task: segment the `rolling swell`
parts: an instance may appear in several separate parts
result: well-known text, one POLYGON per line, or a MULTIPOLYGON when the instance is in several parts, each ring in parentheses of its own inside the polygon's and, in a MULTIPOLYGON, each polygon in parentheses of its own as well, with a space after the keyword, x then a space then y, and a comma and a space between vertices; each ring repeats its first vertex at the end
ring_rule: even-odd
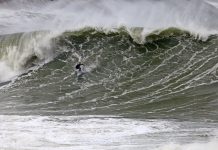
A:
POLYGON ((0 104, 4 108, 0 110, 2 114, 11 114, 70 115, 88 115, 92 114, 107 115, 120 115, 128 117, 164 118, 193 119, 209 119, 217 121, 216 117, 217 77, 217 47, 218 41, 217 36, 211 36, 205 41, 198 40, 188 32, 173 28, 153 32, 145 37, 135 35, 142 30, 138 28, 130 30, 123 28, 113 31, 107 32, 91 28, 85 28, 80 30, 71 32, 66 32, 51 40, 55 43, 52 51, 58 54, 53 60, 39 68, 28 73, 18 78, 15 83, 1 91, 1 99, 5 99, 0 104), (83 78, 78 79, 74 72, 74 66, 80 61, 85 64, 88 72, 83 78))

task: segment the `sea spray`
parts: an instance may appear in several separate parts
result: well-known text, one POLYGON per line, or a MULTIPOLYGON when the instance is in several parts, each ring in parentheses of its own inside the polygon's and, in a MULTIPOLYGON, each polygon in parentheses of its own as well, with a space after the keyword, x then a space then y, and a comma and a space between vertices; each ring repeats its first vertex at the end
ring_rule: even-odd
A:
POLYGON ((30 33, 20 33, 9 35, 2 35, 0 38, 0 56, 1 66, 2 64, 0 75, 0 81, 3 81, 8 80, 12 77, 26 71, 29 68, 34 65, 37 65, 37 63, 44 61, 53 57, 52 45, 50 39, 51 41, 51 35, 47 32, 32 32, 30 33))
POLYGON ((101 0, 97 1, 93 0, 76 1, 66 0, 65 1, 59 0, 50 1, 46 0, 35 1, 21 0, 11 0, 13 1, 3 2, 0 7, 2 7, 0 17, 1 17, 0 24, 4 27, 0 29, 0 33, 3 34, 46 30, 58 32, 63 32, 67 30, 71 30, 80 29, 86 27, 92 27, 117 28, 121 26, 130 27, 142 27, 145 33, 149 33, 156 30, 172 27, 180 28, 201 36, 207 36, 211 34, 216 34, 218 30, 218 23, 217 19, 218 14, 215 7, 206 1, 200 0, 192 0, 190 1, 186 0, 180 1, 176 0, 166 0, 162 1, 144 0, 133 1, 123 0, 118 1, 112 0, 101 0))
POLYGON ((211 141, 204 143, 206 142, 199 143, 183 144, 170 144, 162 146, 159 148, 154 150, 217 150, 218 144, 218 140, 214 139, 211 140, 211 141))

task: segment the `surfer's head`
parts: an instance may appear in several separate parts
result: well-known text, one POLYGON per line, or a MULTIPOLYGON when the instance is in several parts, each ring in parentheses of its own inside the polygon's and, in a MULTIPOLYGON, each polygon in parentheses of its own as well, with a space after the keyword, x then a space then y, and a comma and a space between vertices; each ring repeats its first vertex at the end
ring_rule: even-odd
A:
POLYGON ((74 67, 78 70, 81 71, 82 67, 83 66, 85 66, 81 63, 79 63, 74 67))

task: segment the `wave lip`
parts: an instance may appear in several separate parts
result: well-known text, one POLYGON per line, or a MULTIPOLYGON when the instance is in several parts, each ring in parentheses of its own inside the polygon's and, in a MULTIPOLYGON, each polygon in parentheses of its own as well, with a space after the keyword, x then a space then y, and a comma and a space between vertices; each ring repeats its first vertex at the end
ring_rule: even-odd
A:
POLYGON ((7 35, 1 35, 0 38, 0 63, 1 67, 0 78, 0 82, 5 82, 3 81, 11 80, 12 78, 25 72, 30 68, 37 64, 47 60, 53 57, 53 53, 51 41, 53 35, 49 33, 51 32, 45 31, 38 31, 34 32, 24 33, 19 33, 7 35))

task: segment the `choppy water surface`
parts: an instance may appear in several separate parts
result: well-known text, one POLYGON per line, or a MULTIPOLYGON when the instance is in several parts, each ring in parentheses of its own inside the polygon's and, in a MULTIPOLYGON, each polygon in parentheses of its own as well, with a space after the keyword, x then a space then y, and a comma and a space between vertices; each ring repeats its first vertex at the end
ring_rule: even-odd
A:
POLYGON ((0 79, 1 83, 0 92, 0 148, 5 150, 18 149, 101 149, 152 149, 163 150, 188 149, 195 150, 204 149, 215 150, 218 146, 217 137, 218 113, 217 109, 218 85, 218 50, 217 23, 215 19, 218 14, 215 1, 182 1, 177 4, 173 1, 103 1, 48 1, 44 0, 38 1, 11 1, 1 1, 0 26, 0 79), (76 76, 74 66, 81 61, 85 66, 87 73, 81 77, 76 76), (170 10, 168 14, 163 14, 166 10, 170 10), (192 12, 199 12, 195 16, 192 12), (137 13, 140 8, 142 13, 137 13))

